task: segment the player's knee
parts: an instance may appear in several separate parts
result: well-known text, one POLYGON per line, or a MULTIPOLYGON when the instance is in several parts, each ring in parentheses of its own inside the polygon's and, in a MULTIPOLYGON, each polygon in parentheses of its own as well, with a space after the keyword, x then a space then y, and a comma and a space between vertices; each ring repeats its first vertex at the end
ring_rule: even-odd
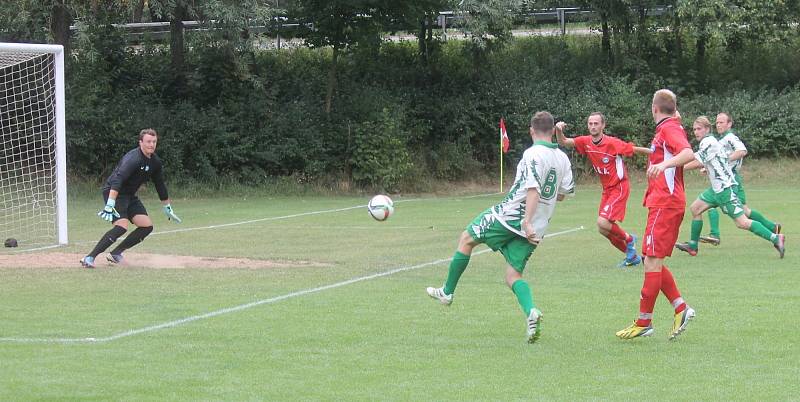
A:
POLYGON ((153 226, 143 226, 145 227, 140 227, 137 229, 141 230, 142 234, 142 237, 144 237, 150 234, 153 230, 153 226))
POLYGON ((736 226, 740 229, 749 230, 752 222, 751 220, 746 218, 743 219, 739 218, 741 219, 737 219, 734 221, 736 226))

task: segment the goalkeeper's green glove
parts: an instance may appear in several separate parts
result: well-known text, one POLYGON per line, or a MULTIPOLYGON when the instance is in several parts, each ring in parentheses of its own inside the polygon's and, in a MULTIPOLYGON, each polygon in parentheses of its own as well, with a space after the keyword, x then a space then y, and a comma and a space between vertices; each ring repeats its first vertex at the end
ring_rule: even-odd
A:
POLYGON ((174 212, 171 206, 171 204, 167 204, 163 206, 163 210, 168 219, 169 220, 173 220, 178 223, 181 223, 182 221, 174 212))
POLYGON ((119 218, 120 214, 116 211, 115 206, 115 199, 109 198, 104 208, 98 214, 101 218, 109 222, 113 221, 113 218, 119 218))

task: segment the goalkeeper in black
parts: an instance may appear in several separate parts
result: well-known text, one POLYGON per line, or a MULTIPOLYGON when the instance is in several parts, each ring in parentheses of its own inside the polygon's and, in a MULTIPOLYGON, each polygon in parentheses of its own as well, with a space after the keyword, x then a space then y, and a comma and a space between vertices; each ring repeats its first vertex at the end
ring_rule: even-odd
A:
POLYGON ((148 181, 152 180, 163 206, 163 210, 168 219, 180 223, 181 221, 173 212, 164 179, 162 162, 155 152, 158 136, 154 129, 144 129, 139 134, 139 146, 126 153, 107 180, 102 190, 105 206, 98 214, 102 219, 112 223, 112 228, 104 234, 92 251, 81 260, 82 267, 95 268, 95 258, 113 244, 122 235, 127 231, 129 224, 133 223, 136 227, 107 257, 108 261, 114 264, 124 263, 123 252, 141 242, 153 231, 153 224, 143 204, 136 194, 141 185, 148 181))

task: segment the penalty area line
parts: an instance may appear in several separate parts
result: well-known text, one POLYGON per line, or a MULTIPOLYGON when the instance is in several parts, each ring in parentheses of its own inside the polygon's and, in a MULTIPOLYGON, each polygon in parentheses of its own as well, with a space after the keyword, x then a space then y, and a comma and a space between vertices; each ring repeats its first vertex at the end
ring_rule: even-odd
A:
MULTIPOLYGON (((451 261, 451 257, 414 265, 396 268, 386 271, 359 277, 327 285, 311 288, 235 306, 205 313, 136 329, 126 331, 104 337, 66 338, 0 338, 0 342, 19 343, 98 343, 107 342, 164 329, 174 328, 188 323, 248 309, 262 305, 274 303, 292 298, 337 288, 356 283, 387 276, 402 272, 414 270, 444 263, 451 261)), ((565 230, 545 235, 545 239, 583 230, 583 225, 575 228, 565 230)), ((471 254, 475 256, 492 251, 488 248, 471 254)))

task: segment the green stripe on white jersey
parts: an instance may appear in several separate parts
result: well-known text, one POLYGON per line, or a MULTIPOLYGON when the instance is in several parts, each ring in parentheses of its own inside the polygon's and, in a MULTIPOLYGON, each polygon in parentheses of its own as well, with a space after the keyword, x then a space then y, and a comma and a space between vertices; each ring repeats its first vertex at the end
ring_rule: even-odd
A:
POLYGON ((699 145, 698 150, 695 154, 695 158, 705 166, 712 188, 715 193, 720 193, 726 188, 730 187, 737 184, 734 174, 727 161, 727 155, 722 144, 713 135, 709 134, 702 139, 699 145))
POLYGON ((551 217, 554 211, 558 194, 570 194, 574 192, 574 183, 570 162, 566 154, 558 148, 556 144, 537 140, 534 145, 527 149, 517 166, 515 180, 508 193, 502 202, 492 207, 492 214, 508 229, 523 236, 521 229, 521 222, 525 214, 527 192, 529 188, 536 188, 539 192, 539 203, 533 218, 533 224, 537 237, 541 238, 546 232, 551 217))

